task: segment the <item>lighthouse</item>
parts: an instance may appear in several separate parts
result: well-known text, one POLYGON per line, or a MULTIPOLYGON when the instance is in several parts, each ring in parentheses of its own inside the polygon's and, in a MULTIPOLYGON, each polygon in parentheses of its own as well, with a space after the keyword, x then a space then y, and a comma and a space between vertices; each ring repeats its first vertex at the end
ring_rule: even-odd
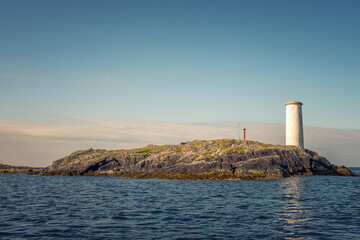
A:
POLYGON ((286 145, 293 145, 298 146, 302 148, 304 148, 303 126, 302 115, 302 105, 304 105, 300 102, 294 101, 292 101, 285 104, 286 108, 286 145))

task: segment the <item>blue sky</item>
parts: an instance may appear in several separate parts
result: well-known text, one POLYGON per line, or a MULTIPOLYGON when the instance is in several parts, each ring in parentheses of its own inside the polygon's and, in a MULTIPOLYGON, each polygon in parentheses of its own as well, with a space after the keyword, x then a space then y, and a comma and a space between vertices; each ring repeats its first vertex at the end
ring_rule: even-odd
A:
POLYGON ((305 125, 350 129, 360 129, 360 112, 357 105, 360 101, 358 90, 360 86, 360 28, 359 1, 167 1, 38 1, 0 0, 0 106, 2 119, 25 120, 42 120, 54 115, 63 115, 102 118, 123 118, 155 121, 188 122, 243 121, 274 123, 284 123, 284 103, 291 100, 298 100, 304 103, 305 125))
POLYGON ((38 1, 0 0, 0 106, 2 119, 40 121, 58 115, 100 118, 122 118, 154 121, 189 122, 244 121, 252 122, 285 123, 284 103, 293 99, 304 102, 304 125, 348 129, 360 129, 359 93, 360 55, 359 1, 138 1, 38 1))
POLYGON ((285 103, 293 100, 302 101, 305 127, 305 147, 318 151, 333 163, 360 166, 360 146, 360 78, 360 1, 337 1, 323 0, 301 1, 209 1, 192 0, 188 1, 150 1, 32 0, 0 0, 0 162, 14 165, 47 166, 54 160, 80 148, 120 148, 141 147, 147 144, 175 144, 189 139, 237 138, 237 122, 248 129, 249 139, 284 145, 285 103))

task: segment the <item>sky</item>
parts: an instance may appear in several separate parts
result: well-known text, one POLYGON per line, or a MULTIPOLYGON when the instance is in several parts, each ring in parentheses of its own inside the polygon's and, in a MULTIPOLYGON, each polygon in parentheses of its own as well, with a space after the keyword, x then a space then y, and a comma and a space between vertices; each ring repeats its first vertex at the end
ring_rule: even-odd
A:
POLYGON ((35 166, 44 166, 78 148, 97 147, 107 148, 138 147, 153 141, 159 144, 176 143, 184 139, 223 137, 236 138, 236 121, 250 125, 249 133, 254 139, 284 144, 285 103, 294 100, 303 102, 305 133, 305 146, 321 153, 334 163, 360 166, 360 111, 358 105, 360 101, 360 39, 359 16, 360 0, 264 1, 196 0, 188 1, 149 1, 39 0, 0 0, 0 163, 35 166), (124 134, 122 128, 136 129, 124 134), (147 138, 142 135, 145 130, 150 131, 147 138))

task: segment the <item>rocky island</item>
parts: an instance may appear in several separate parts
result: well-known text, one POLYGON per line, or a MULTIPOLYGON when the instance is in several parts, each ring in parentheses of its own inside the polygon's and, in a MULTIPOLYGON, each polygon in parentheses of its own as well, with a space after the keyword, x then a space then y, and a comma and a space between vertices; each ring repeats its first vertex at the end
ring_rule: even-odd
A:
POLYGON ((106 175, 127 177, 144 178, 185 179, 202 180, 248 180, 275 179, 297 175, 329 175, 352 176, 356 175, 344 166, 339 167, 330 163, 326 158, 319 155, 315 152, 295 146, 274 145, 253 141, 243 141, 231 139, 219 139, 215 140, 196 140, 175 145, 149 145, 143 148, 124 150, 113 150, 91 149, 76 151, 65 157, 53 162, 53 164, 42 171, 40 175, 106 175))

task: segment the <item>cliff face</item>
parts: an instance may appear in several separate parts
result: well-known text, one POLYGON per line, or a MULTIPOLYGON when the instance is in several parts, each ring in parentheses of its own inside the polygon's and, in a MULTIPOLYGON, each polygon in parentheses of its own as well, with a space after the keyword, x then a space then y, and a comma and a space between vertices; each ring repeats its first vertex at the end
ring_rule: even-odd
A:
POLYGON ((66 157, 58 160, 44 170, 42 174, 49 175, 114 175, 136 177, 152 177, 182 179, 261 179, 278 178, 301 174, 311 175, 315 174, 338 175, 355 175, 345 167, 340 167, 330 164, 328 160, 314 152, 293 146, 272 145, 251 141, 245 142, 231 139, 208 140, 197 140, 177 145, 166 145, 162 146, 150 145, 143 148, 127 150, 97 150, 91 149, 75 152, 66 157))

